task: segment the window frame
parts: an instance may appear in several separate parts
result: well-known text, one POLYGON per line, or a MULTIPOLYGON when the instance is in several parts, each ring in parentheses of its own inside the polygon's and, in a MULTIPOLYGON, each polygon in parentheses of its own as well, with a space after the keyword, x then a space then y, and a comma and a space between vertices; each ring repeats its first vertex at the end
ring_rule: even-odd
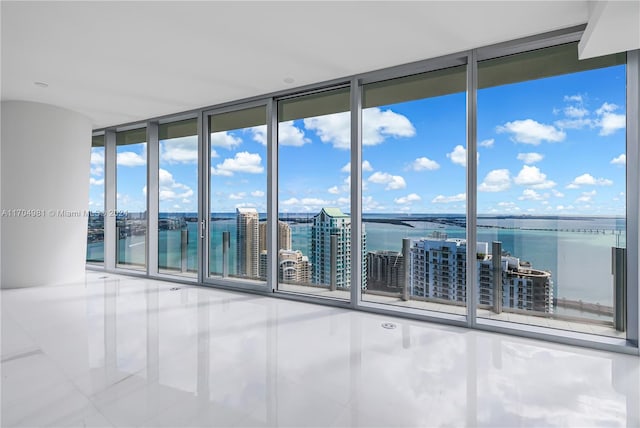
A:
MULTIPOLYGON (((157 163, 158 155, 157 124, 197 116, 199 149, 198 176, 198 217, 203 233, 208 234, 210 153, 209 116, 265 105, 267 133, 267 233, 268 265, 266 286, 239 279, 209 278, 207 262, 210 251, 200 238, 198 242, 198 285, 249 291, 276 297, 355 309, 381 314, 434 322, 617 352, 639 355, 640 306, 639 289, 639 263, 640 168, 640 80, 640 50, 627 52, 626 69, 626 148, 627 152, 626 177, 627 283, 627 340, 512 323, 506 326, 502 323, 477 318, 476 309, 477 291, 473 264, 467 264, 467 312, 465 316, 405 308, 395 309, 387 305, 362 301, 361 289, 362 271, 361 235, 362 227, 362 93, 365 84, 418 74, 459 65, 466 65, 467 121, 466 125, 467 143, 467 260, 473 260, 477 241, 477 168, 475 161, 477 150, 477 98, 479 61, 579 41, 586 25, 569 28, 434 58, 258 96, 123 125, 94 130, 94 135, 105 133, 105 214, 116 212, 116 132, 143 127, 147 127, 147 198, 154 194, 157 200, 157 163), (279 100, 345 87, 350 87, 351 143, 351 176, 360 178, 351 181, 351 299, 346 302, 276 291, 278 278, 277 235, 278 221, 278 161, 277 140, 279 100)), ((157 251, 157 210, 154 214, 151 209, 157 201, 147 200, 146 272, 116 267, 115 216, 105 215, 105 259, 103 266, 87 264, 88 268, 182 282, 180 278, 159 274, 150 252, 157 251), (150 218, 156 218, 156 225, 149 223, 150 218)))

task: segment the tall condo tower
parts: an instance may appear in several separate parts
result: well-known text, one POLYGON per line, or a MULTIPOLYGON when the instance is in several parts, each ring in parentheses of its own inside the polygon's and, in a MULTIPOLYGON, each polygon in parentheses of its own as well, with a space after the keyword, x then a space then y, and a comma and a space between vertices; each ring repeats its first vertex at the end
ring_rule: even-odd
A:
MULTIPOLYGON (((350 216, 345 214, 338 208, 328 208, 324 207, 314 218, 311 230, 311 253, 312 283, 316 285, 328 285, 332 288, 349 288, 351 279, 351 223, 350 216)), ((362 282, 362 288, 366 288, 366 259, 364 256, 362 262, 363 269, 362 282)), ((362 253, 366 255, 366 236, 363 228, 362 245, 362 253)))
POLYGON ((259 273, 259 217, 256 208, 237 208, 237 214, 236 218, 237 224, 237 241, 236 254, 237 274, 254 278, 257 278, 259 273))

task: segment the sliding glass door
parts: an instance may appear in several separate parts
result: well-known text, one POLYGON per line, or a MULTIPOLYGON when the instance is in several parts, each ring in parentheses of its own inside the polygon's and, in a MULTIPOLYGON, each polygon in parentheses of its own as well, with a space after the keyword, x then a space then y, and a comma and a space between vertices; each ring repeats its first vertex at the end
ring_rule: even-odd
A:
POLYGON ((411 76, 387 80, 364 85, 362 119, 362 222, 367 232, 366 267, 366 285, 362 297, 365 302, 382 303, 401 307, 466 315, 466 285, 467 243, 465 215, 466 207, 466 180, 467 158, 465 129, 466 113, 466 66, 462 65, 411 76))
POLYGON ((265 287, 269 260, 267 250, 267 158, 266 109, 265 104, 232 110, 212 112, 206 116, 208 163, 208 211, 206 218, 207 241, 206 246, 206 279, 224 283, 229 280, 233 286, 265 287))
POLYGON ((197 276, 198 262, 197 258, 199 233, 198 220, 198 145, 197 118, 159 124, 159 133, 158 200, 159 204, 158 217, 158 272, 163 273, 184 276, 192 278, 197 276))
POLYGON ((626 250, 626 115, 626 59, 624 54, 579 61, 577 57, 577 42, 478 62, 478 149, 481 161, 478 166, 477 243, 486 249, 478 258, 478 317, 625 338, 624 304, 622 299, 626 294, 625 254, 626 250))
POLYGON ((116 203, 116 266, 125 268, 145 271, 147 264, 146 260, 147 238, 147 142, 146 127, 116 133, 116 180, 117 184, 116 203))
MULTIPOLYGON (((278 131, 277 135, 278 167, 278 275, 277 290, 326 298, 350 300, 351 274, 351 231, 350 187, 351 179, 349 166, 351 149, 349 101, 349 88, 340 88, 286 99, 278 101, 278 131)), ((362 245, 366 247, 366 237, 362 235, 362 245)))

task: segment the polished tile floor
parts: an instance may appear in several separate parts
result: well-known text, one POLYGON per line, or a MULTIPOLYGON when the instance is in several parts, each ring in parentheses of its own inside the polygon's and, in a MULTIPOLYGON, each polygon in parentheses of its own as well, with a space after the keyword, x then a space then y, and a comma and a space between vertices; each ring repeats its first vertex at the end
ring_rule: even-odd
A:
POLYGON ((640 357, 595 351, 488 333, 254 295, 88 271, 85 283, 2 291, 2 426, 163 426, 291 426, 352 427, 521 426, 640 426, 640 357))

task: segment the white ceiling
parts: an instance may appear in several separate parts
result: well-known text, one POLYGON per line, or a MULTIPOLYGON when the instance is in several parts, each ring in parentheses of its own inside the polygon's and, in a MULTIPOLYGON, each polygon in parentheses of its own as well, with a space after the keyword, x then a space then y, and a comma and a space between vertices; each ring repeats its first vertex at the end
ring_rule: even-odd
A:
POLYGON ((333 79, 585 23, 590 16, 587 1, 525 1, 335 2, 180 2, 30 2, 2 1, 2 99, 33 101, 57 105, 88 115, 96 128, 130 122, 333 79), (49 83, 47 89, 33 85, 37 81, 49 83), (284 78, 294 78, 294 83, 285 83, 284 78))

